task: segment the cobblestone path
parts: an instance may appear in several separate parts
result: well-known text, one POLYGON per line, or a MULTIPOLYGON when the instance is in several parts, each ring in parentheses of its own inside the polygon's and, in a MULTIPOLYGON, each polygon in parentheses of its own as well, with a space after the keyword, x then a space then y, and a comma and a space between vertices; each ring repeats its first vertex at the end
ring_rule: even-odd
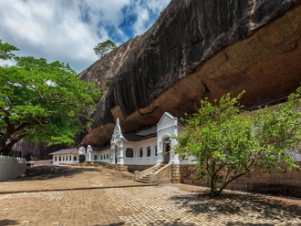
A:
MULTIPOLYGON (((258 196, 241 193, 229 194, 219 199, 210 199, 204 195, 200 195, 199 189, 193 186, 179 185, 166 185, 155 187, 141 187, 119 188, 96 190, 36 193, 28 193, 5 195, 0 195, 0 226, 9 225, 36 226, 34 225, 49 226, 120 226, 135 225, 139 226, 148 225, 158 226, 160 225, 167 226, 171 225, 180 226, 208 225, 217 226, 221 225, 232 226, 250 226, 293 225, 297 226, 301 225, 301 200, 280 198, 275 198, 257 195, 258 196)), ((90 171, 73 177, 75 180, 84 176, 94 176, 100 180, 102 178, 93 174, 100 173, 90 171)), ((120 176, 119 180, 124 182, 128 180, 120 176)), ((106 182, 110 172, 106 172, 106 182)), ((115 174, 114 181, 118 181, 115 174)))

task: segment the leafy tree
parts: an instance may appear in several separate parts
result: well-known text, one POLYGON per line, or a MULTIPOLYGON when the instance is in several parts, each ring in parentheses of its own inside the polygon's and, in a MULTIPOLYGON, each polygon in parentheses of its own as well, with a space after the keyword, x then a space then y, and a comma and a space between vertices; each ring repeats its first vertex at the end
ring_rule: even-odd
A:
POLYGON ((114 42, 110 40, 106 40, 106 41, 100 43, 96 45, 96 47, 94 49, 95 54, 102 58, 105 55, 117 47, 115 43, 114 42))
POLYGON ((201 177, 206 179, 210 188, 210 195, 215 196, 220 195, 227 186, 234 181, 258 168, 267 170, 276 168, 296 167, 290 151, 300 142, 300 113, 296 110, 301 90, 299 89, 297 94, 291 95, 288 102, 271 108, 267 108, 251 113, 244 112, 238 102, 241 95, 236 98, 232 98, 229 94, 222 97, 219 101, 209 102, 207 99, 201 102, 201 106, 197 113, 193 115, 184 121, 185 126, 178 139, 177 152, 184 156, 188 156, 192 155, 196 157, 198 162, 198 171, 201 177))
POLYGON ((3 43, 1 39, 0 42, 0 59, 6 60, 10 59, 14 57, 13 51, 17 51, 18 49, 14 46, 8 43, 4 42, 3 43))
POLYGON ((0 153, 9 154, 14 144, 23 139, 27 139, 34 142, 41 142, 49 144, 67 144, 69 145, 73 143, 75 134, 79 131, 82 125, 80 118, 87 117, 88 114, 92 112, 96 101, 99 97, 100 93, 94 84, 80 80, 73 70, 69 67, 57 61, 50 63, 43 59, 38 59, 31 57, 15 57, 12 52, 17 49, 6 43, 0 42, 1 58, 12 58, 16 61, 16 66, 6 67, 0 67, 0 153))

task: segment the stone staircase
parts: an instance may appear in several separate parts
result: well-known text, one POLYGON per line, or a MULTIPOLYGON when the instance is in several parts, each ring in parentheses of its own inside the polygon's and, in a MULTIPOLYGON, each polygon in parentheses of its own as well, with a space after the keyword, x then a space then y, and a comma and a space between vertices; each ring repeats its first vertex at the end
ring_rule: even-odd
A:
POLYGON ((153 183, 157 184, 161 181, 159 179, 161 171, 163 170, 170 166, 168 163, 168 165, 164 164, 157 164, 152 167, 145 170, 141 172, 137 171, 135 173, 135 181, 143 183, 153 183))

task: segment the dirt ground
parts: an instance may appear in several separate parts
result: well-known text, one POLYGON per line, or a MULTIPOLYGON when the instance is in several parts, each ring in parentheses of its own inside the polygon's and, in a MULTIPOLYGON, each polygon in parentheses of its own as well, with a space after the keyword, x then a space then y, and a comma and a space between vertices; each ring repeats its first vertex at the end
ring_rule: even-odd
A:
POLYGON ((217 199, 210 199, 204 193, 204 189, 194 186, 169 184, 159 186, 135 187, 136 183, 126 174, 103 168, 90 168, 78 169, 68 169, 43 176, 36 176, 27 179, 0 183, 0 191, 10 192, 48 189, 106 186, 110 185, 116 187, 110 188, 90 190, 86 189, 54 192, 27 192, 16 194, 0 194, 0 226, 12 225, 33 226, 37 225, 46 226, 50 225, 63 226, 99 226, 144 225, 185 226, 202 225, 253 226, 290 225, 301 225, 301 199, 282 198, 260 195, 253 195, 245 193, 231 192, 217 199), (127 187, 118 187, 130 185, 127 187))
POLYGON ((112 186, 116 186, 131 185, 138 184, 131 179, 132 175, 128 173, 124 172, 123 173, 109 169, 101 167, 68 167, 40 166, 29 172, 30 176, 20 179, 12 181, 6 182, 0 182, 0 194, 6 192, 30 191, 35 190, 44 190, 67 189, 78 188, 93 187, 112 186))

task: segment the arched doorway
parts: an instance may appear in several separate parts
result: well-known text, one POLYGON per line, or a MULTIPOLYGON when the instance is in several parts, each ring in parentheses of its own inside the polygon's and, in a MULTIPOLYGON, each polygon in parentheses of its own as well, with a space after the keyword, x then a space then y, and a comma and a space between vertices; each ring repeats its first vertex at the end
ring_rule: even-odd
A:
POLYGON ((163 142, 163 163, 168 164, 170 161, 171 144, 170 138, 168 137, 164 139, 163 142))
POLYGON ((118 163, 118 149, 116 145, 114 147, 114 157, 115 159, 114 158, 115 162, 116 166, 118 163))
POLYGON ((86 160, 86 156, 82 154, 80 155, 79 156, 79 163, 84 163, 86 160))

